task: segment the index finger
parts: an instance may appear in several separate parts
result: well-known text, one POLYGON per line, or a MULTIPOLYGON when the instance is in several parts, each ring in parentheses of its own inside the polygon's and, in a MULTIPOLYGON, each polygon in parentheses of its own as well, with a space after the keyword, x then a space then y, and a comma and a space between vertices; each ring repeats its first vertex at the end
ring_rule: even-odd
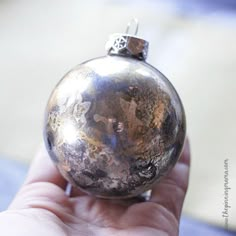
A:
POLYGON ((31 164, 28 174, 24 183, 24 185, 27 185, 32 183, 43 182, 49 182, 54 184, 64 189, 66 188, 67 182, 62 176, 59 172, 55 165, 53 163, 49 156, 45 147, 42 143, 41 146, 31 164))

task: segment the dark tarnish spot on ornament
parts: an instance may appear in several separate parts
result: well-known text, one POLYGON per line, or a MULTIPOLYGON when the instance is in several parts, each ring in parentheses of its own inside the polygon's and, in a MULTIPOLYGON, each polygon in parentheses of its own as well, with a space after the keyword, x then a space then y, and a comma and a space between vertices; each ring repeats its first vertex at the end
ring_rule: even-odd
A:
POLYGON ((50 154, 51 159, 56 163, 58 163, 58 159, 56 155, 55 155, 53 151, 54 143, 54 137, 52 133, 50 132, 48 132, 47 135, 46 141, 46 145, 48 149, 48 151, 50 154))
POLYGON ((140 181, 136 182, 137 185, 139 185, 143 183, 145 181, 150 181, 154 179, 156 175, 156 171, 157 169, 153 163, 144 161, 137 161, 137 163, 133 163, 133 165, 131 165, 130 170, 131 175, 137 175, 140 181))
POLYGON ((86 170, 85 170, 81 172, 83 173, 82 174, 86 176, 95 181, 98 180, 95 175, 90 172, 86 170))
POLYGON ((97 177, 98 178, 103 178, 107 177, 107 173, 104 171, 100 169, 97 169, 95 173, 95 174, 97 177))
POLYGON ((47 135, 47 138, 46 142, 47 140, 47 145, 49 149, 49 151, 52 151, 53 142, 54 140, 53 136, 49 131, 47 135))
POLYGON ((165 143, 166 143, 166 147, 167 147, 173 143, 177 141, 175 136, 174 133, 176 125, 176 115, 174 111, 172 110, 170 110, 170 111, 166 117, 162 124, 162 137, 165 143))
POLYGON ((92 173, 86 170, 81 173, 88 177, 94 181, 96 181, 102 178, 106 178, 107 177, 107 173, 100 169, 96 169, 95 172, 96 173, 92 173))
POLYGON ((126 190, 122 190, 121 192, 121 190, 116 188, 112 188, 111 191, 110 193, 109 191, 109 195, 114 196, 121 197, 129 195, 130 192, 126 190))

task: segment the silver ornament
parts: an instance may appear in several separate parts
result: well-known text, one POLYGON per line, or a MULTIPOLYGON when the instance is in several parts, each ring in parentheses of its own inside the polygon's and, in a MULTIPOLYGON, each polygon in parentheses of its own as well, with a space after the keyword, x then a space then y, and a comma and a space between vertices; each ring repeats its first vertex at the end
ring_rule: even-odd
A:
POLYGON ((108 55, 85 62, 77 66, 65 75, 53 91, 48 103, 45 116, 44 133, 44 138, 47 149, 50 156, 63 176, 71 183, 83 191, 101 198, 128 198, 136 196, 151 188, 153 184, 169 171, 178 160, 184 143, 186 129, 184 109, 175 89, 165 76, 152 66, 145 62, 148 49, 148 42, 133 35, 125 34, 114 34, 107 43, 108 55))

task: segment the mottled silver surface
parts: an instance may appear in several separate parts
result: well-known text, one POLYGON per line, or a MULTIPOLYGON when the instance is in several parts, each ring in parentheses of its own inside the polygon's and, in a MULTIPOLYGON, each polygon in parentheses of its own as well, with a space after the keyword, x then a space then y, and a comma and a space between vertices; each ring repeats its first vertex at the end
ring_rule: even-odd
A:
POLYGON ((49 100, 45 116, 44 137, 48 152, 63 176, 74 185, 86 192, 104 198, 124 198, 136 196, 151 188, 152 184, 171 169, 178 159, 185 139, 185 117, 182 104, 175 90, 168 80, 156 69, 143 61, 121 56, 106 56, 89 61, 77 66, 64 77, 56 87, 49 100))

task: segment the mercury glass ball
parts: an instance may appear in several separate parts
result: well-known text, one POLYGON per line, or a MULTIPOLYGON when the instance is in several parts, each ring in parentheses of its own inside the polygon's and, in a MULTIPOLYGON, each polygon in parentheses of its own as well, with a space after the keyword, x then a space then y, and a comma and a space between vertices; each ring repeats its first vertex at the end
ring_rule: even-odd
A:
POLYGON ((49 155, 63 176, 73 185, 85 192, 98 197, 116 199, 129 198, 139 195, 147 190, 173 167, 180 155, 184 143, 186 126, 184 110, 178 94, 167 78, 156 69, 144 61, 126 57, 111 55, 91 60, 77 66, 64 76, 53 91, 49 100, 46 111, 44 129, 44 138, 49 155))

